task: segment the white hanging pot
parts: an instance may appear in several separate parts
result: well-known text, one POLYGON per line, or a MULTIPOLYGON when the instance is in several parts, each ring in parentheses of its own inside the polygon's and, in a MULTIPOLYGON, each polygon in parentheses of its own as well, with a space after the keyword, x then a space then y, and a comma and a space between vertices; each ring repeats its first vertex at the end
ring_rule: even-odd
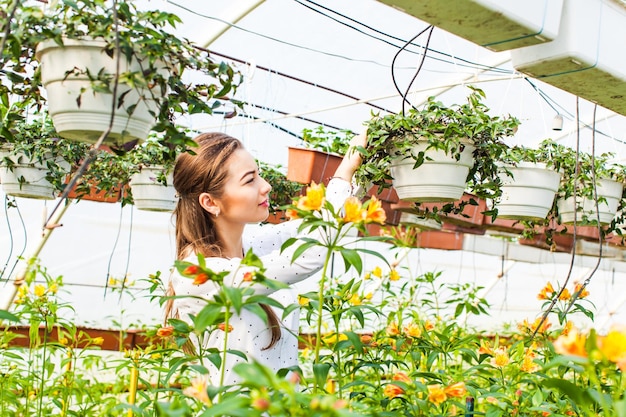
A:
POLYGON ((138 209, 148 211, 171 212, 175 209, 177 202, 176 192, 173 186, 173 174, 169 173, 166 178, 167 186, 157 181, 158 176, 164 169, 159 166, 153 166, 151 167, 143 167, 140 172, 132 175, 129 185, 130 185, 134 204, 138 209))
POLYGON ((463 196, 469 171, 474 163, 473 152, 476 148, 469 144, 465 145, 459 160, 439 149, 426 149, 428 145, 425 140, 414 146, 412 152, 414 156, 421 152, 425 152, 423 164, 414 169, 415 159, 402 154, 391 162, 391 175, 393 179, 393 185, 400 199, 405 201, 424 202, 449 202, 458 200, 463 196))
POLYGON ((623 183, 607 179, 599 179, 596 190, 598 197, 598 211, 596 211, 596 205, 593 199, 577 197, 576 201, 578 205, 578 211, 575 212, 574 196, 566 199, 558 199, 557 205, 562 224, 572 224, 576 215, 576 223, 587 224, 597 222, 599 212, 600 225, 609 225, 616 214, 619 203, 622 196, 623 183), (606 201, 601 201, 603 197, 606 201))
MULTIPOLYGON (((37 47, 36 56, 40 63, 42 82, 47 92, 48 110, 56 130, 62 137, 85 142, 94 143, 109 126, 111 117, 112 103, 116 103, 112 130, 105 142, 121 144, 135 139, 144 140, 155 123, 155 115, 158 111, 156 103, 152 98, 155 94, 161 95, 159 92, 145 88, 134 88, 120 82, 117 87, 117 98, 110 93, 94 92, 87 71, 93 78, 102 71, 108 74, 115 74, 116 64, 116 56, 111 57, 105 53, 104 49, 106 45, 105 41, 91 39, 87 40, 64 39, 64 45, 60 46, 52 40, 43 42, 37 47)), ((123 56, 120 60, 120 73, 129 72, 141 72, 140 62, 133 60, 129 63, 123 56)))
MULTIPOLYGON (((31 161, 27 155, 17 152, 13 154, 4 151, 0 151, 0 182, 5 193, 11 196, 35 199, 52 200, 56 198, 55 187, 45 178, 48 171, 45 162, 31 161), (5 161, 6 156, 14 162, 11 168, 5 161)), ((67 169, 69 172, 69 164, 67 164, 67 169)))
POLYGON ((544 163, 521 162, 515 166, 505 166, 511 175, 503 171, 498 174, 502 183, 502 196, 496 207, 498 211, 497 218, 516 220, 539 220, 545 218, 553 205, 555 196, 559 186, 561 174, 546 167, 544 163))

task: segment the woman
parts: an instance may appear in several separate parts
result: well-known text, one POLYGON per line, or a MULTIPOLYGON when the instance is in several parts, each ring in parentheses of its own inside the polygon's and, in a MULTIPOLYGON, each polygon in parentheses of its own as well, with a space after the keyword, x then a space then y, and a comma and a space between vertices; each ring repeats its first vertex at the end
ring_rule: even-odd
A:
MULTIPOLYGON (((194 149, 195 155, 188 153, 181 154, 174 169, 174 185, 180 198, 175 213, 177 259, 197 263, 197 254, 202 254, 206 260, 206 267, 215 272, 230 272, 224 282, 235 287, 243 281, 245 272, 251 268, 241 266, 241 258, 250 248, 263 261, 265 277, 289 284, 296 283, 313 275, 323 267, 323 248, 311 248, 292 263, 292 257, 296 244, 281 254, 280 247, 287 238, 296 235, 299 221, 289 221, 273 227, 256 227, 256 236, 245 232, 247 224, 264 221, 269 215, 269 193, 272 186, 260 177, 255 158, 244 149, 240 141, 222 133, 204 133, 195 138, 199 148, 194 149)), ((281 322, 271 307, 262 305, 268 317, 267 322, 247 309, 229 319, 233 329, 228 333, 228 349, 240 351, 276 371, 297 365, 297 340, 299 321, 297 311, 292 313, 281 322)), ((189 320, 189 315, 198 313, 205 304, 193 296, 212 299, 219 287, 211 280, 196 286, 192 280, 173 273, 170 283, 170 295, 189 296, 171 300, 166 310, 166 316, 189 320)), ((341 207, 352 191, 351 179, 362 159, 357 151, 349 151, 326 188, 326 199, 335 207, 341 207)), ((275 291, 258 283, 255 292, 268 294, 285 306, 296 302, 296 295, 290 289, 275 291)), ((229 353, 225 365, 225 384, 237 383, 238 379, 233 370, 234 363, 244 361, 241 357, 229 353)), ((224 332, 213 332, 203 346, 222 349, 224 332)), ((220 370, 214 367, 210 371, 210 383, 217 386, 220 382, 220 370)), ((352 141, 351 146, 365 146, 365 135, 357 135, 352 141)))

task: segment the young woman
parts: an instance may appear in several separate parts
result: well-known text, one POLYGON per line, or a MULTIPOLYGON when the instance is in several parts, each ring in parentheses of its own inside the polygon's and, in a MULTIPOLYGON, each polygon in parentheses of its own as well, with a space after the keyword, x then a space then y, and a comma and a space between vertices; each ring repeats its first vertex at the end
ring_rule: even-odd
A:
MULTIPOLYGON (((293 262, 292 257, 296 245, 281 254, 280 247, 287 238, 295 235, 300 221, 290 221, 274 226, 257 227, 254 235, 246 232, 246 225, 264 221, 268 216, 270 184, 260 177, 255 159, 242 145, 241 141, 221 133, 204 133, 195 139, 198 145, 193 154, 187 153, 181 154, 174 169, 174 185, 180 198, 175 213, 177 259, 197 263, 197 254, 202 254, 206 260, 206 267, 215 272, 230 272, 224 281, 229 285, 235 286, 241 283, 250 267, 241 267, 241 259, 250 248, 262 259, 266 277, 288 284, 292 284, 308 278, 320 270, 323 265, 323 249, 311 248, 293 262)), ((232 329, 228 334, 228 349, 240 351, 276 371, 297 365, 299 319, 297 310, 281 321, 271 307, 262 305, 268 317, 267 321, 246 310, 230 318, 232 329)), ((351 151, 343 160, 326 188, 326 198, 335 207, 341 207, 352 191, 351 179, 361 160, 359 152, 351 151)), ((218 290, 217 285, 210 280, 200 285, 194 285, 192 280, 174 272, 170 281, 170 295, 195 296, 211 299, 218 290)), ((189 320, 189 315, 198 313, 205 303, 192 296, 171 300, 166 309, 166 316, 189 320)), ((297 302, 296 294, 291 289, 275 291, 256 283, 255 292, 268 294, 285 306, 297 302)), ((233 366, 244 359, 230 353, 225 364, 225 385, 238 382, 233 366)), ((208 339, 202 342, 204 346, 222 349, 224 332, 213 331, 208 339)), ((220 370, 215 367, 210 372, 210 383, 217 386, 220 381, 220 370)), ((365 135, 357 135, 352 141, 351 146, 365 146, 365 135)))

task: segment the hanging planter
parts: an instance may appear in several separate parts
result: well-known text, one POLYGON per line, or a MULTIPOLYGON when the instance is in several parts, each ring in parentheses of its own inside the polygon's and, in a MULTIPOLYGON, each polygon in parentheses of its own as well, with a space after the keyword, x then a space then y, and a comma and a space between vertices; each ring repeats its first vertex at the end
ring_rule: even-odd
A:
POLYGON ((553 205, 555 196, 558 190, 561 176, 558 172, 548 168, 545 163, 521 162, 515 166, 507 165, 503 166, 503 170, 500 174, 502 194, 496 205, 498 218, 516 220, 538 220, 546 218, 553 205))
POLYGON ((461 198, 466 187, 466 181, 468 174, 474 163, 473 153, 475 147, 468 144, 464 146, 457 157, 448 154, 444 151, 439 149, 429 149, 429 143, 424 140, 413 147, 410 155, 418 155, 423 154, 423 163, 418 167, 414 169, 415 159, 407 156, 396 156, 392 159, 390 167, 394 187, 400 199, 405 201, 422 202, 446 202, 455 201, 461 198))
POLYGON ((388 187, 391 180, 400 200, 418 202, 452 202, 461 199, 466 188, 479 198, 499 196, 498 157, 502 152, 500 148, 506 147, 502 139, 513 134, 519 122, 516 118, 490 116, 489 109, 481 101, 486 97, 483 91, 474 87, 469 87, 471 91, 466 103, 447 106, 431 97, 421 109, 411 108, 407 112, 374 117, 368 121, 368 146, 362 151, 364 163, 356 170, 357 184, 373 184, 383 189, 388 187))
POLYGON ((327 183, 330 177, 332 177, 341 162, 342 157, 338 155, 313 149, 289 147, 287 179, 303 184, 318 183, 327 183))
POLYGON ((165 174, 163 166, 143 166, 141 171, 132 175, 130 181, 130 187, 134 204, 138 209, 148 211, 167 212, 171 212, 175 209, 177 202, 176 192, 173 186, 173 174, 170 172, 165 174))
MULTIPOLYGON (((112 77, 115 73, 117 57, 108 55, 106 41, 93 39, 63 39, 63 45, 59 45, 53 40, 42 42, 37 48, 36 57, 41 63, 41 77, 43 85, 47 91, 49 112, 55 127, 62 137, 91 143, 95 142, 110 124, 112 105, 116 102, 113 125, 106 142, 124 143, 136 139, 145 140, 156 121, 157 107, 155 95, 163 97, 158 91, 129 85, 120 81, 117 87, 117 97, 107 91, 94 90, 95 77, 112 77)), ((120 73, 136 73, 142 71, 142 63, 135 59, 129 61, 123 57, 120 61, 120 73)))
MULTIPOLYGON (((5 151, 0 151, 0 181, 4 192, 8 195, 19 197, 35 199, 52 200, 56 198, 56 190, 53 184, 48 180, 47 176, 49 170, 45 159, 41 160, 34 159, 19 151, 13 153, 5 151)), ((64 164, 68 172, 69 170, 69 164, 64 164)))
POLYGON ((564 224, 573 224, 575 219, 578 224, 597 224, 598 218, 601 225, 605 225, 610 224, 616 214, 623 190, 623 183, 617 181, 606 179, 600 179, 597 186, 598 204, 598 209, 596 209, 596 204, 594 199, 586 197, 577 198, 575 203, 573 196, 563 199, 557 200, 557 205, 561 223, 564 224))

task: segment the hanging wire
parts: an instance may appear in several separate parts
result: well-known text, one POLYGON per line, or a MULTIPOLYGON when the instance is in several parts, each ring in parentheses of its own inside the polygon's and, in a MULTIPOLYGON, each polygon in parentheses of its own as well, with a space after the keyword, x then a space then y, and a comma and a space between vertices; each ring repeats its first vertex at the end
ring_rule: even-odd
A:
MULTIPOLYGON (((115 118, 115 112, 118 104, 116 99, 113 99, 111 105, 111 113, 108 127, 100 136, 91 148, 79 167, 70 180, 63 191, 57 203, 45 223, 44 228, 52 227, 55 225, 48 225, 62 203, 69 204, 65 201, 67 197, 89 166, 97 156, 100 151, 101 146, 109 135, 112 129, 115 118)), ((115 74, 112 92, 112 97, 117 99, 117 93, 119 80, 121 52, 119 38, 119 22, 117 10, 117 0, 113 0, 112 10, 113 12, 113 22, 115 37, 115 74)))
MULTIPOLYGON (((391 67, 391 74, 393 83, 396 90, 401 96, 403 100, 403 114, 404 112, 404 105, 407 100, 405 95, 400 89, 396 81, 395 74, 395 63, 398 57, 403 50, 412 42, 424 33, 430 29, 432 34, 433 25, 429 25, 408 41, 397 51, 392 60, 391 67)), ((426 54, 426 50, 424 48, 424 52, 421 59, 423 64, 426 54)), ((418 73, 421 68, 421 62, 419 68, 416 74, 418 73)), ((410 102, 408 104, 412 106, 410 102)))
POLYGON ((116 235, 113 247, 108 260, 107 267, 106 279, 104 289, 103 298, 106 298, 107 291, 109 286, 109 281, 112 276, 110 275, 112 260, 114 256, 117 245, 118 244, 121 232, 123 216, 123 207, 121 207, 120 212, 118 226, 116 235))
POLYGON ((130 213, 130 220, 128 240, 127 258, 126 261, 125 269, 122 281, 122 285, 120 291, 119 300, 121 303, 123 293, 126 287, 126 282, 127 280, 130 263, 132 241, 133 227, 133 222, 134 206, 131 206, 130 213))
POLYGON ((579 171, 580 136, 579 109, 579 99, 577 95, 576 100, 576 111, 575 115, 576 119, 576 154, 575 152, 576 160, 574 174, 574 183, 573 202, 574 206, 573 233, 573 243, 569 269, 565 281, 559 290, 557 295, 554 297, 535 328, 530 338, 531 342, 547 319, 548 316, 552 311, 557 301, 565 290, 571 278, 573 270, 576 252, 577 232, 577 187, 579 171))
POLYGON ((595 134, 596 116, 597 104, 595 104, 593 110, 592 148, 591 157, 592 167, 593 167, 591 175, 593 183, 593 196, 595 205, 597 226, 599 233, 599 242, 598 259, 594 267, 578 290, 574 292, 568 305, 563 313, 564 315, 568 313, 574 304, 588 285, 593 275, 597 272, 603 257, 603 231, 600 222, 600 214, 596 183, 595 160, 595 134))
MULTIPOLYGON (((5 265, 5 268, 0 276, 7 276, 7 281, 13 273, 24 253, 25 253, 28 241, 28 237, 26 229, 26 225, 23 217, 18 205, 16 204, 14 199, 10 206, 15 207, 21 224, 24 235, 24 243, 22 248, 19 253, 16 257, 14 262, 7 275, 5 275, 6 269, 10 260, 11 254, 10 252, 5 265)), ((9 225, 9 230, 11 234, 11 251, 12 253, 14 239, 12 238, 13 234, 9 225)), ((8 197, 4 197, 6 198, 5 205, 5 214, 7 206, 8 197)), ((8 214, 7 216, 7 223, 8 221, 8 214)))
POLYGON ((430 42, 434 27, 432 25, 428 34, 426 43, 424 47, 424 52, 422 56, 418 67, 413 77, 407 87, 405 92, 403 96, 402 106, 402 110, 403 116, 405 113, 405 105, 404 107, 405 102, 410 104, 407 98, 410 91, 411 86, 412 86, 421 70, 424 63, 430 42))

